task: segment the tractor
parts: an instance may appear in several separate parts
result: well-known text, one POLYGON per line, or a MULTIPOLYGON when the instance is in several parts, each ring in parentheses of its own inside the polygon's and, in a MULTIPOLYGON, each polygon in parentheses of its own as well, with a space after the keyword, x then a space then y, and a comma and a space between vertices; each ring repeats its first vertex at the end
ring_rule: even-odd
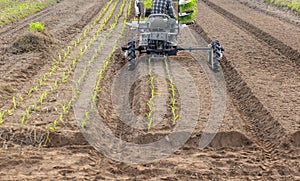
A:
POLYGON ((138 30, 139 36, 139 41, 132 40, 128 40, 127 45, 122 47, 122 51, 123 51, 128 61, 128 70, 130 71, 134 70, 137 57, 136 58, 136 53, 152 55, 164 57, 165 56, 177 56, 178 51, 189 50, 189 51, 198 50, 208 51, 208 59, 207 61, 210 67, 214 71, 218 71, 220 67, 220 61, 223 56, 224 48, 220 44, 218 40, 214 40, 206 47, 184 47, 178 46, 177 38, 180 30, 194 23, 190 18, 185 17, 190 17, 195 13, 194 10, 189 10, 182 12, 182 8, 179 7, 189 2, 189 0, 179 0, 177 4, 178 4, 178 14, 177 19, 173 18, 166 14, 151 14, 151 8, 144 8, 144 13, 143 20, 141 20, 141 3, 139 0, 135 0, 135 14, 138 19, 131 22, 132 23, 127 23, 131 28, 133 30, 138 30), (186 20, 190 20, 183 22, 179 20, 186 20))

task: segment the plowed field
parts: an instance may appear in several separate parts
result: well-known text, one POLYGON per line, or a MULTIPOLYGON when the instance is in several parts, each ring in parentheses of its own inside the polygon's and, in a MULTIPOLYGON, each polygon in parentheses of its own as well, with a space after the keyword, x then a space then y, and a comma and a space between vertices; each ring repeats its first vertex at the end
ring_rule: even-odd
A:
POLYGON ((125 25, 134 17, 134 2, 129 0, 108 0, 104 1, 88 0, 62 0, 24 18, 0 27, 0 180, 300 180, 300 36, 299 15, 278 7, 265 4, 261 1, 247 0, 199 0, 195 24, 180 30, 178 45, 186 47, 192 46, 205 47, 213 40, 218 39, 225 49, 220 72, 212 72, 207 64, 207 53, 203 51, 181 51, 176 57, 158 58, 138 54, 135 71, 127 71, 127 62, 120 47, 126 44, 129 39, 138 39, 138 33, 125 25), (29 22, 41 22, 46 26, 44 31, 33 31, 28 29, 29 22))

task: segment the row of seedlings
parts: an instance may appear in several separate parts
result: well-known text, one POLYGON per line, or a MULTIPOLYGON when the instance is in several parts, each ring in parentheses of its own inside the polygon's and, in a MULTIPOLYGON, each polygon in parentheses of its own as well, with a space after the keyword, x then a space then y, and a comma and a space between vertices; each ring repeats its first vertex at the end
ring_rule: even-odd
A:
POLYGON ((177 100, 176 102, 175 86, 174 86, 172 78, 170 73, 169 66, 167 60, 167 56, 164 60, 165 68, 169 84, 170 101, 170 103, 169 108, 171 109, 172 117, 172 123, 175 124, 177 119, 179 118, 179 116, 176 112, 177 108, 176 106, 177 100))
MULTIPOLYGON (((95 106, 96 97, 100 90, 101 80, 102 82, 104 72, 107 70, 110 60, 115 52, 116 48, 117 48, 118 42, 122 37, 125 29, 126 27, 126 22, 130 15, 131 11, 132 1, 130 0, 129 2, 128 9, 127 13, 124 19, 121 31, 119 33, 117 38, 114 42, 111 53, 110 53, 104 61, 103 66, 99 71, 98 76, 98 78, 94 89, 93 94, 91 97, 91 106, 89 106, 93 109, 95 109, 94 104, 95 106)), ((82 121, 81 119, 81 127, 84 128, 88 119, 89 119, 89 111, 86 111, 85 113, 85 117, 82 121)), ((119 12, 118 16, 122 16, 123 12, 124 11, 120 12, 119 12)))
MULTIPOLYGON (((50 68, 47 72, 40 76, 38 83, 34 85, 26 92, 25 96, 16 96, 16 95, 12 97, 12 101, 13 105, 8 109, 3 110, 0 114, 0 124, 4 123, 3 122, 3 118, 5 114, 12 115, 13 111, 16 110, 19 105, 27 98, 32 97, 32 94, 40 89, 42 85, 46 83, 47 79, 51 77, 58 69, 61 63, 65 61, 65 59, 70 58, 70 54, 72 50, 76 48, 86 37, 87 33, 91 31, 91 26, 95 26, 98 21, 102 18, 104 14, 107 10, 112 2, 112 0, 107 3, 107 4, 102 10, 97 17, 90 26, 83 31, 77 39, 75 39, 71 45, 68 45, 66 49, 62 49, 61 52, 57 52, 57 58, 53 58, 54 65, 50 68)), ((38 101, 42 104, 43 100, 49 92, 49 91, 53 91, 57 89, 60 82, 64 83, 68 75, 70 75, 73 69, 76 65, 77 61, 83 54, 91 44, 96 38, 94 35, 89 41, 89 42, 79 48, 79 56, 73 59, 67 70, 62 73, 62 77, 55 80, 53 84, 48 86, 49 90, 44 91, 36 100, 34 104, 26 108, 25 115, 20 119, 23 124, 31 109, 36 110, 38 101)), ((101 23, 98 29, 102 30, 107 21, 105 23, 101 23)), ((98 33, 101 31, 97 31, 98 33)))
MULTIPOLYGON (((106 41, 107 38, 115 28, 117 25, 121 16, 122 16, 126 0, 123 0, 119 13, 114 17, 115 21, 111 24, 107 34, 97 48, 96 48, 92 57, 84 67, 82 75, 76 80, 75 90, 71 99, 67 101, 64 105, 67 109, 60 113, 59 115, 52 123, 48 124, 46 128, 51 131, 55 131, 57 128, 58 122, 62 122, 63 121, 63 117, 67 112, 70 108, 72 104, 77 98, 77 97, 80 93, 79 88, 82 82, 87 74, 88 67, 93 63, 95 59, 99 54, 101 49, 106 41)), ((119 35, 116 41, 119 40, 122 35, 123 34, 119 35)), ((107 67, 107 61, 105 61, 104 66, 107 67)), ((124 27, 121 32, 122 33, 123 33, 125 26, 124 27)), ((86 117, 88 117, 88 111, 86 114, 86 117)), ((112 56, 112 53, 111 52, 110 57, 112 56)), ((115 46, 114 44, 114 50, 115 48, 116 44, 115 46)))
MULTIPOLYGON (((66 83, 73 72, 75 68, 77 61, 83 57, 83 56, 90 47, 92 43, 96 40, 103 28, 108 22, 114 11, 117 5, 116 1, 113 7, 109 12, 108 16, 100 25, 96 32, 89 40, 89 41, 79 48, 79 55, 75 58, 72 61, 72 63, 67 70, 63 72, 61 78, 57 78, 54 84, 55 86, 53 90, 52 88, 54 87, 50 87, 51 92, 55 92, 58 88, 57 83, 66 83)), ((55 130, 58 121, 62 121, 63 119, 63 115, 67 113, 67 112, 71 107, 71 101, 69 101, 68 104, 61 104, 62 112, 60 112, 58 117, 54 120, 53 124, 47 125, 46 128, 51 130, 55 130)), ((36 109, 36 102, 39 102, 41 106, 42 102, 40 102, 44 100, 50 91, 46 90, 46 94, 38 99, 35 103, 27 107, 32 107, 36 109)), ((26 116, 27 114, 25 110, 25 113, 21 119, 21 124, 23 120, 24 116, 26 120, 26 116)), ((104 8, 103 12, 107 11, 107 8, 104 8)), ((83 38, 87 36, 86 35, 85 32, 83 38)))
POLYGON ((149 56, 148 61, 148 74, 149 78, 148 80, 151 93, 150 98, 147 103, 147 104, 149 111, 150 112, 146 113, 146 117, 148 121, 147 128, 148 128, 148 132, 151 128, 151 126, 153 122, 153 112, 155 111, 155 107, 154 98, 156 93, 155 90, 154 79, 155 77, 152 71, 151 63, 151 59, 149 56))

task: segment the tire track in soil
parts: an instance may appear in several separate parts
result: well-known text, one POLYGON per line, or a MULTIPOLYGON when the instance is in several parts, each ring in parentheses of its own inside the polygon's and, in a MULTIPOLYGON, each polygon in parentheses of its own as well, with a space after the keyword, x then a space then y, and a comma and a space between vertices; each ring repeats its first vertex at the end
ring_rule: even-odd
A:
MULTIPOLYGON (((300 109, 300 100, 299 98, 300 94, 299 90, 300 86, 299 67, 297 66, 286 57, 280 53, 275 49, 246 31, 245 31, 228 19, 207 6, 205 3, 199 9, 199 15, 197 15, 197 21, 207 33, 207 34, 215 39, 218 39, 226 48, 225 52, 226 56, 232 63, 241 76, 251 89, 256 96, 271 114, 289 133, 287 134, 299 131, 300 125, 298 113, 300 109)), ((260 19, 259 18, 251 20, 256 24, 260 19)), ((272 22, 268 22, 268 26, 272 26, 272 22)))
MULTIPOLYGON (((280 20, 273 16, 267 15, 264 13, 248 7, 245 3, 240 2, 241 0, 228 0, 228 3, 224 4, 222 0, 209 0, 226 10, 226 11, 230 12, 241 19, 249 23, 263 31, 266 32, 286 45, 296 50, 300 51, 300 26, 295 26, 290 24, 285 21, 280 20)), ((255 5, 261 5, 258 1, 255 5)), ((286 14, 282 14, 283 18, 286 14)), ((293 63, 290 60, 289 63, 293 63)), ((251 0, 246 1, 251 2, 251 0)), ((257 8, 262 8, 261 6, 257 8)), ((298 19, 300 20, 299 15, 298 19)))
MULTIPOLYGON (((293 173, 288 178, 295 181, 299 173, 299 169, 293 165, 299 165, 299 161, 294 160, 293 156, 287 156, 291 152, 296 153, 298 152, 298 148, 291 147, 290 141, 286 131, 278 121, 282 120, 270 117, 268 110, 264 111, 259 110, 258 114, 254 112, 258 107, 255 105, 254 109, 250 107, 247 116, 241 108, 247 109, 248 103, 242 101, 242 96, 238 93, 249 93, 246 91, 251 91, 248 97, 253 103, 264 100, 254 96, 253 90, 247 85, 245 77, 239 70, 238 66, 234 64, 239 62, 236 60, 230 60, 225 58, 222 62, 221 61, 223 69, 227 69, 227 71, 224 70, 226 81, 228 85, 232 86, 227 89, 230 89, 229 93, 238 110, 240 110, 243 117, 247 125, 246 129, 254 136, 254 141, 257 142, 263 151, 261 168, 267 173, 269 179, 269 174, 273 172, 273 170, 277 170, 278 175, 287 177, 286 172, 293 173), (259 119, 256 119, 259 114, 270 118, 271 123, 267 121, 265 125, 261 123, 259 119), (264 134, 264 130, 268 131, 264 137, 256 137, 259 135, 264 134), (274 140, 275 144, 265 145, 264 144, 274 140), (281 158, 287 158, 287 160, 281 162, 281 158), (282 138, 276 134, 281 132, 282 138), (268 130, 267 125, 273 126, 268 130), (255 118, 250 117, 252 113, 255 118), (237 90, 235 90, 235 86, 238 86, 237 90), (284 167, 284 171, 279 169, 284 167), (274 139, 278 136, 278 140, 274 139), (243 92, 243 87, 246 92, 243 92), (234 80, 237 78, 241 80, 234 80), (251 109, 254 111, 251 113, 251 109), (270 140, 267 138, 273 138, 270 140)), ((197 24, 193 28, 208 42, 212 41, 209 36, 216 37, 217 33, 227 30, 226 34, 229 35, 230 29, 222 29, 218 30, 214 33, 208 29, 205 30, 197 24)), ((210 15, 216 14, 215 17, 222 17, 217 15, 217 13, 210 13, 214 10, 207 8, 201 10, 207 9, 204 12, 210 15)), ((234 28, 235 24, 227 25, 239 36, 238 28, 234 28)), ((205 28, 212 26, 216 27, 215 23, 209 24, 207 25, 204 23, 205 28)), ((254 43, 250 43, 245 36, 246 47, 254 43)), ((231 44, 233 41, 228 40, 227 43, 231 45, 231 49, 237 48, 231 44)), ((207 19, 211 21, 214 17, 208 18, 200 22, 207 22, 207 19)), ((228 23, 222 22, 220 27, 225 27, 228 23)), ((260 107, 264 108, 262 101, 260 107)), ((236 56, 229 54, 233 58, 236 56)), ((298 144, 294 143, 292 144, 295 146, 298 144)), ((243 32, 243 28, 239 31, 243 32)), ((282 69, 274 69, 279 71, 282 69)), ((247 97, 243 100, 247 101, 247 97)), ((249 104, 249 106, 253 106, 253 104, 249 104)), ((273 49, 270 47, 266 49, 273 49)), ((288 62, 286 63, 290 65, 292 65, 288 62)), ((248 65, 244 64, 247 68, 248 65)), ((262 43, 263 46, 266 43, 262 43)), ((234 34, 232 37, 235 38, 234 34)), ((295 134, 293 138, 295 139, 295 134)))
MULTIPOLYGON (((258 120, 259 116, 254 112, 254 110, 261 110, 259 114, 263 116, 264 114, 264 121, 256 125, 255 129, 251 127, 251 129, 262 133, 266 132, 266 134, 270 134, 270 138, 273 137, 270 141, 269 138, 262 138, 267 143, 272 140, 276 141, 276 137, 280 138, 279 134, 280 135, 284 136, 276 142, 276 146, 277 145, 286 138, 287 134, 285 130, 279 122, 280 121, 271 116, 270 112, 264 107, 262 102, 252 93, 248 95, 248 99, 252 100, 251 105, 255 105, 253 111, 251 114, 251 109, 247 108, 247 104, 240 101, 237 106, 241 109, 246 111, 250 121, 251 119, 251 115, 255 115, 258 120), (267 129, 268 126, 273 126, 274 123, 274 128, 267 129), (254 99, 251 98, 252 94, 254 97, 254 99), (274 137, 277 133, 279 135, 274 137), (266 121, 270 119, 272 121, 266 121), (255 104, 259 102, 259 104, 255 104)), ((227 72, 227 76, 228 86, 233 96, 240 96, 235 98, 242 100, 243 96, 241 95, 244 91, 246 92, 251 91, 251 88, 246 84, 245 80, 240 82, 239 80, 240 79, 243 79, 240 73, 239 74, 232 62, 226 59, 223 61, 224 69, 227 69, 227 71, 232 72, 232 75, 227 72), (233 75, 239 75, 240 78, 237 80, 233 75), (237 90, 235 90, 234 84, 239 85, 237 90)), ((260 38, 260 33, 265 34, 255 26, 254 29, 252 24, 250 28, 251 32, 246 30, 246 27, 250 24, 243 21, 231 14, 231 13, 219 8, 217 5, 213 4, 211 8, 235 23, 240 23, 241 22, 243 31, 245 29, 246 31, 251 33, 257 31, 259 31, 255 33, 255 37, 260 38), (235 20, 232 20, 232 15, 235 20), (218 9, 218 11, 214 9, 218 9)), ((197 30, 203 37, 205 37, 206 41, 210 41, 203 29, 199 25, 195 25, 197 30)), ((294 56, 295 55, 291 55, 287 57, 294 60, 296 59, 294 58, 299 56, 298 55, 294 56)), ((272 38, 272 42, 277 42, 277 39, 272 38)), ((287 46, 282 44, 279 46, 285 46, 287 49, 291 48, 287 46)), ((277 47, 271 46, 272 49, 277 47)), ((234 25, 240 27, 239 24, 234 25)), ((274 146, 269 145, 272 147, 274 146)), ((246 96, 243 97, 246 98, 246 96)))
MULTIPOLYGON (((231 62, 224 56, 221 62, 222 67, 224 75, 227 85, 227 90, 234 105, 240 113, 241 117, 246 123, 245 129, 249 131, 250 134, 252 134, 252 140, 257 143, 260 149, 262 149, 261 163, 260 168, 266 172, 262 175, 269 178, 270 174, 276 170, 281 176, 285 176, 285 173, 294 173, 287 178, 295 180, 297 174, 300 171, 292 165, 297 164, 299 162, 291 160, 289 161, 280 162, 280 158, 285 157, 290 159, 294 156, 285 156, 291 152, 297 152, 297 150, 290 149, 289 143, 286 143, 286 139, 287 135, 284 128, 280 124, 277 120, 274 119, 259 100, 252 92, 250 87, 246 83, 235 68, 231 62), (280 171, 280 168, 285 169, 280 171)), ((211 42, 211 40, 202 28, 196 23, 192 28, 199 35, 207 42, 211 42)))
POLYGON ((259 39, 265 42, 280 52, 280 53, 288 58, 298 66, 300 66, 300 52, 285 44, 281 41, 275 38, 268 33, 247 22, 236 16, 230 12, 227 11, 221 7, 208 0, 203 1, 211 8, 228 19, 233 22, 244 30, 252 34, 259 39))
MULTIPOLYGON (((279 122, 272 117, 272 116, 259 100, 253 93, 250 88, 247 84, 242 78, 234 67, 232 63, 224 56, 221 62, 224 75, 227 85, 227 90, 230 94, 234 104, 237 107, 248 126, 246 128, 253 136, 256 142, 267 152, 271 151, 281 143, 282 138, 286 137, 285 129, 281 126, 279 122)), ((201 27, 197 23, 191 28, 200 34, 203 39, 207 42, 211 42, 212 41, 207 35, 201 27)))
POLYGON ((239 0, 240 3, 256 11, 261 12, 272 17, 275 17, 279 19, 280 21, 288 23, 294 26, 299 27, 300 25, 300 20, 294 12, 290 10, 287 11, 283 8, 272 4, 266 3, 262 0, 256 1, 258 0, 239 0))

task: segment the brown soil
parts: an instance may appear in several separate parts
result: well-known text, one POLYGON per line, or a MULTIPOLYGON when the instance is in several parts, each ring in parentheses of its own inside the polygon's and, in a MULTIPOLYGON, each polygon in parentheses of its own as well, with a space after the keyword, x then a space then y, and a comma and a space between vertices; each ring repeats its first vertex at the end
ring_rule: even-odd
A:
MULTIPOLYGON (((220 73, 208 74, 203 62, 207 57, 206 52, 180 52, 177 57, 170 57, 168 63, 172 77, 182 72, 176 72, 175 65, 179 65, 190 74, 189 79, 178 79, 175 83, 178 115, 184 115, 188 112, 183 105, 190 102, 190 110, 197 112, 194 108, 196 102, 200 104, 198 117, 191 135, 185 144, 172 154, 150 163, 140 164, 123 163, 106 157, 106 153, 99 152, 97 144, 102 144, 110 149, 114 143, 103 143, 101 133, 94 132, 91 138, 86 136, 94 130, 101 130, 99 122, 88 122, 86 128, 81 128, 77 119, 81 116, 73 112, 78 109, 76 99, 66 112, 62 106, 72 100, 74 85, 83 71, 84 67, 92 58, 97 47, 104 43, 98 54, 87 68, 88 79, 84 78, 79 88, 80 93, 87 89, 93 90, 94 83, 97 79, 99 68, 103 66, 103 62, 109 54, 121 28, 128 6, 126 1, 123 14, 115 29, 109 31, 110 25, 116 18, 111 18, 81 57, 79 51, 93 37, 99 26, 107 17, 115 1, 109 7, 97 24, 87 31, 86 35, 61 63, 55 72, 41 83, 38 90, 34 90, 29 97, 27 90, 40 83, 40 78, 47 74, 54 63, 52 59, 57 57, 57 52, 71 44, 97 16, 107 2, 92 0, 65 0, 17 22, 1 27, 0 33, 0 110, 14 108, 11 115, 5 114, 0 129, 0 180, 158 180, 300 180, 300 126, 299 113, 300 109, 299 50, 299 16, 285 14, 281 8, 271 12, 261 1, 230 0, 225 4, 218 0, 200 1, 196 17, 196 24, 181 31, 178 43, 183 46, 206 46, 213 39, 218 39, 225 48, 225 56, 221 62, 226 85, 226 108, 220 128, 206 149, 199 149, 199 139, 213 133, 204 131, 212 112, 221 109, 212 103, 214 97, 210 81, 211 75, 216 82, 220 73), (30 21, 39 21, 45 24, 46 32, 28 32, 27 26, 30 21), (180 94, 180 85, 189 90, 189 82, 195 83, 194 94, 188 93, 180 94), (76 69, 69 76, 63 77, 75 58, 79 57, 76 63, 76 69), (49 131, 49 126, 63 113, 62 120, 58 119, 56 131, 49 131), (23 125, 19 122, 27 109, 29 114, 23 125), (37 100, 46 90, 48 94, 41 100, 37 100), (18 100, 23 99, 18 104, 14 105, 13 96, 18 100)), ((112 57, 104 73, 97 99, 97 114, 103 118, 103 122, 116 137, 129 143, 144 144, 152 143, 158 140, 174 137, 179 140, 187 132, 170 133, 183 123, 189 124, 195 118, 187 113, 185 121, 181 119, 175 124, 171 124, 172 116, 169 106, 170 100, 167 79, 159 74, 165 67, 162 61, 150 60, 155 77, 154 81, 156 94, 155 102, 157 109, 153 116, 163 118, 159 123, 154 122, 151 131, 146 130, 148 121, 144 115, 150 111, 146 104, 151 94, 147 74, 134 81, 129 91, 130 108, 142 119, 135 122, 124 123, 121 118, 128 115, 118 115, 113 103, 113 96, 122 97, 132 72, 127 72, 118 85, 113 85, 114 79, 127 62, 119 47, 112 57), (142 129, 135 128, 134 125, 142 125, 142 129), (110 92, 116 88, 115 95, 110 92)), ((125 45, 128 39, 137 38, 136 33, 127 28, 117 46, 125 45)), ((145 56, 140 56, 138 60, 136 75, 146 71, 147 63, 145 56)), ((118 14, 122 1, 118 1, 113 14, 118 14)), ((89 99, 83 92, 77 97, 89 99)), ((132 154, 140 154, 132 150, 132 154)))
POLYGON ((27 53, 32 52, 42 52, 47 53, 47 51, 51 51, 52 48, 53 50, 54 43, 54 39, 45 31, 40 32, 38 31, 30 31, 32 32, 27 32, 23 35, 19 37, 18 38, 12 45, 11 47, 6 48, 6 53, 19 54, 27 53))

